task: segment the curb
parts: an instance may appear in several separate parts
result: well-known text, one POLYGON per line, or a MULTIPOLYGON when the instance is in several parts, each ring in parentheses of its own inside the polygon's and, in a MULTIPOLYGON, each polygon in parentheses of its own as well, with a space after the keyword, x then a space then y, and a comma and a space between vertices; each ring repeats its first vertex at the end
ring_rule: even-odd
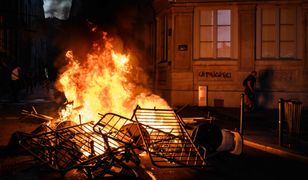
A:
POLYGON ((307 163, 308 161, 308 157, 306 156, 295 153, 290 152, 276 148, 268 146, 261 144, 248 140, 245 140, 244 138, 244 145, 246 145, 253 148, 263 151, 273 154, 278 155, 283 157, 287 157, 298 160, 302 161, 307 163))

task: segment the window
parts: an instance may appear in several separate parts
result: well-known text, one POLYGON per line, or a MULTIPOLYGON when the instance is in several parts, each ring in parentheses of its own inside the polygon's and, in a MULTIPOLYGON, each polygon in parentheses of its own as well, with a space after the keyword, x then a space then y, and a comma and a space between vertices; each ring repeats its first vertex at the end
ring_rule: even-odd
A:
POLYGON ((199 58, 231 58, 231 50, 232 46, 231 39, 231 25, 232 27, 231 18, 231 9, 206 9, 204 10, 200 10, 199 19, 199 37, 198 41, 199 51, 199 58))
POLYGON ((298 40, 298 22, 297 24, 298 16, 297 7, 277 7, 264 7, 258 8, 257 16, 258 20, 257 31, 257 45, 258 51, 257 53, 258 59, 279 59, 277 58, 286 59, 294 59, 299 57, 298 53, 299 47, 298 40))

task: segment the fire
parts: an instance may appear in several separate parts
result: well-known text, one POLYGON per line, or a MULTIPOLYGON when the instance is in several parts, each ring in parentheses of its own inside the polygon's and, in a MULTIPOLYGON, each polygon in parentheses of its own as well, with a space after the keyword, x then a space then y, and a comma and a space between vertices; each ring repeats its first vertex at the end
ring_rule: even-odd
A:
POLYGON ((63 73, 59 76, 56 86, 58 90, 63 91, 68 101, 71 102, 71 107, 63 109, 60 113, 60 118, 65 116, 65 120, 70 120, 79 123, 81 118, 83 122, 96 121, 100 119, 98 113, 104 114, 108 112, 116 113, 129 118, 135 107, 138 105, 142 107, 153 108, 170 108, 165 100, 158 96, 148 92, 151 92, 143 87, 140 87, 133 82, 134 72, 134 65, 131 63, 129 54, 117 53, 112 43, 112 38, 108 37, 107 33, 103 32, 102 34, 102 38, 99 42, 93 43, 93 50, 87 54, 87 58, 84 60, 80 60, 75 57, 72 51, 67 51, 66 56, 68 62, 63 73))

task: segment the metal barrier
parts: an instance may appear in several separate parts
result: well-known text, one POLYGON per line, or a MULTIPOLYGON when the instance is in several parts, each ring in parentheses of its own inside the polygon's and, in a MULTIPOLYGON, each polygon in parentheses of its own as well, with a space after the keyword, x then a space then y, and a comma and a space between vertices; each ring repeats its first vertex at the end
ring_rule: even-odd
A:
POLYGON ((137 106, 134 111, 132 118, 130 119, 124 117, 113 113, 108 113, 102 116, 102 117, 93 128, 96 133, 101 134, 105 134, 110 139, 116 140, 119 144, 128 146, 138 154, 144 151, 148 152, 152 164, 158 167, 206 167, 205 159, 206 153, 203 157, 199 151, 198 147, 194 144, 191 138, 185 129, 182 121, 178 115, 171 109, 147 109, 137 106))
POLYGON ((300 124, 302 107, 302 103, 298 101, 291 100, 288 100, 284 101, 284 109, 285 121, 287 122, 288 130, 289 133, 298 135, 300 132, 300 124))
POLYGON ((295 142, 300 134, 301 114, 303 107, 302 102, 294 100, 287 100, 279 99, 279 144, 283 146, 283 140, 284 140, 283 136, 283 132, 285 132, 286 133, 287 141, 286 143, 290 145, 291 144, 295 142))
POLYGON ((138 165, 140 160, 134 153, 133 149, 131 147, 114 140, 108 139, 107 134, 99 134, 93 131, 94 124, 91 122, 59 129, 52 129, 48 126, 44 125, 44 129, 48 132, 44 132, 37 134, 30 134, 21 139, 18 144, 35 157, 42 163, 47 165, 51 168, 64 174, 73 169, 77 169, 86 174, 89 179, 92 179, 108 177, 118 177, 123 175, 123 173, 134 176, 133 170, 124 163, 130 161, 138 165))

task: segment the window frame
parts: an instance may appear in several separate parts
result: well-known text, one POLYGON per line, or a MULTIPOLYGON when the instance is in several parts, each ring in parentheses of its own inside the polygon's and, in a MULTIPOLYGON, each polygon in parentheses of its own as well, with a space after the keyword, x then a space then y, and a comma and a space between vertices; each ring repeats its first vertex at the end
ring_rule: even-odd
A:
POLYGON ((237 8, 234 6, 217 6, 215 7, 196 7, 194 10, 194 44, 193 59, 196 60, 228 60, 237 59, 238 57, 238 26, 237 28, 238 20, 238 15, 237 8), (218 43, 224 41, 218 41, 218 27, 221 26, 226 26, 224 25, 218 25, 218 10, 230 10, 230 25, 228 25, 230 28, 230 41, 228 41, 230 44, 230 56, 228 57, 221 56, 220 58, 218 55, 218 43), (201 17, 202 11, 213 11, 213 38, 212 36, 213 42, 213 50, 211 53, 214 55, 211 57, 202 57, 201 52, 201 28, 205 26, 201 24, 201 17))
POLYGON ((301 52, 303 47, 302 42, 300 38, 302 35, 301 27, 302 29, 301 20, 301 14, 302 14, 301 10, 302 9, 295 5, 294 6, 290 5, 289 6, 279 5, 268 5, 264 6, 259 6, 257 7, 256 18, 257 22, 256 27, 256 59, 259 60, 295 60, 302 59, 303 56, 301 52), (283 25, 289 25, 287 24, 283 24, 281 21, 281 12, 280 14, 282 8, 293 8, 295 11, 295 15, 294 24, 291 24, 294 26, 294 30, 293 30, 295 34, 294 41, 293 56, 291 57, 283 56, 281 52, 282 52, 281 42, 292 42, 290 41, 282 40, 281 35, 281 30, 283 25), (262 32, 264 25, 263 23, 262 25, 262 11, 265 9, 270 9, 275 11, 275 17, 276 15, 274 27, 275 29, 275 45, 274 56, 271 57, 267 56, 263 56, 262 51, 263 39, 262 32))

